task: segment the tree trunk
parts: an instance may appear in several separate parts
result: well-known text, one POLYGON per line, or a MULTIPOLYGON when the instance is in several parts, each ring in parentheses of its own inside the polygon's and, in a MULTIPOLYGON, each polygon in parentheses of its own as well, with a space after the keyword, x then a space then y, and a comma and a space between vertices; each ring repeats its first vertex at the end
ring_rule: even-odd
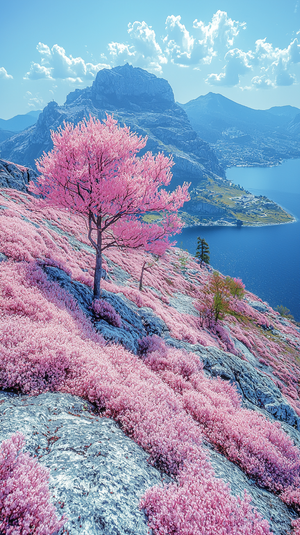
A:
POLYGON ((96 262, 94 276, 94 287, 93 298, 94 300, 99 299, 100 299, 101 293, 101 287, 102 265, 102 234, 100 230, 98 228, 97 237, 96 262))
POLYGON ((142 291, 142 288, 143 276, 146 264, 146 262, 145 260, 142 267, 141 274, 139 284, 139 291, 142 291))

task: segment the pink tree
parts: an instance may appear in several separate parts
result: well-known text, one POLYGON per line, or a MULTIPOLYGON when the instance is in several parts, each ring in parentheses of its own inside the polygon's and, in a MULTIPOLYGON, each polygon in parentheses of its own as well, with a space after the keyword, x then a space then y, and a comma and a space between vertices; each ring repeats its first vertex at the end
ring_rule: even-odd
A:
POLYGON ((87 225, 89 239, 96 251, 96 260, 94 280, 94 299, 99 299, 102 267, 102 254, 108 247, 138 248, 161 255, 170 244, 169 237, 181 230, 182 224, 177 213, 185 201, 189 200, 188 187, 186 183, 172 192, 168 192, 160 186, 168 186, 172 177, 171 168, 174 161, 160 153, 154 156, 149 152, 138 158, 137 153, 146 146, 147 138, 139 137, 126 126, 120 127, 112 117, 107 115, 107 119, 102 122, 92 117, 79 123, 75 126, 67 123, 56 132, 51 133, 54 149, 37 160, 37 168, 41 174, 36 185, 31 184, 31 191, 41 195, 44 200, 57 207, 65 208, 84 217, 87 225), (162 218, 157 222, 147 223, 142 220, 142 215, 153 212, 160 213, 162 218))

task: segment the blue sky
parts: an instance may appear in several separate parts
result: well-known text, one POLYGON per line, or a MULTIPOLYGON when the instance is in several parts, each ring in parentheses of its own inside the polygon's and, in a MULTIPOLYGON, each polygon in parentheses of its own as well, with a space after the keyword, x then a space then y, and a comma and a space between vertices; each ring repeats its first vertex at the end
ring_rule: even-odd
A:
POLYGON ((0 0, 1 27, 0 42, 0 117, 4 119, 36 109, 41 109, 52 99, 62 105, 69 91, 91 85, 98 70, 128 63, 144 68, 168 80, 172 87, 177 101, 183 103, 212 91, 253 108, 266 109, 272 106, 289 104, 300 108, 300 0, 252 0, 248 2, 241 0, 166 0, 126 0, 52 0, 46 3, 39 0, 0 0))

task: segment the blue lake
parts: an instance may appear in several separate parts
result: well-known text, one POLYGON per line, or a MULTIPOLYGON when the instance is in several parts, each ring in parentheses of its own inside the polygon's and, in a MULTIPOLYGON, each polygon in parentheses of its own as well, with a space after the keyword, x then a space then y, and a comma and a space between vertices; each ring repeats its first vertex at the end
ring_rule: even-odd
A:
POLYGON ((199 235, 207 241, 210 249, 210 264, 225 275, 240 277, 246 285, 246 289, 252 292, 268 303, 274 308, 278 305, 284 305, 289 309, 297 321, 300 321, 300 160, 287 160, 280 166, 268 168, 232 168, 227 170, 227 178, 236 184, 257 195, 265 195, 282 206, 297 218, 297 223, 259 227, 197 227, 183 230, 177 238, 177 245, 195 254, 196 242, 199 235))

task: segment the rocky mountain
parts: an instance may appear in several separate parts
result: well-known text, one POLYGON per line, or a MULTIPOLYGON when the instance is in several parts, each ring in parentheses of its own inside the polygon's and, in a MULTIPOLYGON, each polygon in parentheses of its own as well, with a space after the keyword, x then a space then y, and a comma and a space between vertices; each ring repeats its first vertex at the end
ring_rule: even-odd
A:
MULTIPOLYGON (((211 266, 201 266, 186 252, 173 248, 145 274, 143 292, 137 290, 142 263, 151 257, 135 250, 125 253, 113 248, 106 251, 102 299, 119 318, 117 326, 108 314, 96 317, 91 306, 95 256, 81 218, 53 208, 41 208, 35 198, 26 194, 26 176, 22 167, 11 182, 8 176, 16 171, 11 164, 1 162, 7 177, 0 192, 0 475, 8 482, 0 496, 1 517, 0 533, 6 535, 8 527, 30 513, 33 522, 50 510, 45 501, 49 499, 59 519, 64 512, 68 520, 57 534, 122 535, 146 535, 152 526, 152 533, 194 533, 213 535, 225 527, 228 534, 288 535, 300 512, 298 488, 300 473, 300 328, 247 290, 242 299, 232 298, 230 305, 236 314, 226 316, 214 323, 206 322, 202 307, 210 287, 212 271, 211 266), (10 457, 2 457, 3 441, 11 441, 16 432, 24 434, 32 470, 27 472, 28 459, 10 443, 10 457), (38 466, 49 469, 49 496, 39 485, 38 466)), ((54 535, 49 529, 44 535, 54 535)))
POLYGON ((28 193, 28 185, 31 180, 34 181, 37 176, 36 172, 29 168, 0 159, 0 188, 11 188, 26 192, 28 193))
POLYGON ((50 134, 51 129, 56 129, 66 121, 75 123, 90 115, 103 119, 107 113, 114 114, 115 118, 122 124, 126 124, 139 134, 148 137, 146 149, 154 152, 163 151, 174 155, 175 166, 172 187, 184 181, 190 181, 195 185, 199 183, 205 175, 224 177, 224 173, 213 151, 207 143, 201 140, 191 126, 186 114, 175 102, 172 89, 167 81, 145 71, 128 65, 99 71, 91 87, 82 90, 78 89, 69 94, 63 107, 54 102, 50 102, 40 115, 36 124, 13 138, 0 144, 0 153, 2 158, 34 168, 35 164, 35 159, 41 156, 43 152, 51 149, 52 145, 50 134))
POLYGON ((15 132, 10 131, 2 129, 0 129, 0 143, 5 140, 12 137, 14 134, 15 136, 15 132))
POLYGON ((18 115, 8 120, 0 119, 0 143, 5 140, 13 137, 16 133, 26 129, 35 123, 41 110, 37 111, 32 111, 27 114, 23 115, 18 115))
MULTIPOLYGON (((50 131, 59 128, 65 121, 75 123, 91 116, 104 119, 109 112, 122 124, 127 124, 134 131, 148 138, 146 149, 155 153, 162 151, 166 154, 172 154, 176 165, 172 168, 173 178, 170 186, 173 190, 179 183, 190 182, 191 201, 185 204, 182 216, 186 225, 234 225, 242 216, 244 225, 281 223, 294 220, 291 216, 276 205, 266 212, 264 203, 254 196, 252 204, 241 208, 240 198, 247 193, 227 181, 223 167, 219 162, 211 145, 199 137, 182 107, 175 103, 172 89, 168 82, 142 69, 128 65, 99 71, 91 87, 76 90, 68 95, 65 104, 61 106, 54 102, 50 102, 39 116, 36 124, 6 140, 0 144, 0 158, 35 169, 35 160, 52 148, 50 131)), ((208 106, 207 114, 213 116, 214 103, 208 106)), ((270 124, 274 125, 278 118, 270 113, 270 124)), ((243 126, 249 117, 249 113, 243 119, 243 126)), ((206 117, 203 124, 210 125, 206 117)), ((239 106, 232 102, 233 109, 239 106)), ((236 117, 240 116, 237 110, 236 117)))
POLYGON ((209 143, 214 149, 221 164, 227 167, 239 165, 250 166, 265 166, 277 164, 284 159, 300 157, 300 136, 297 126, 297 117, 299 109, 291 106, 275 107, 268 110, 256 110, 236 103, 219 94, 209 93, 180 106, 186 111, 193 127, 201 138, 209 143))

